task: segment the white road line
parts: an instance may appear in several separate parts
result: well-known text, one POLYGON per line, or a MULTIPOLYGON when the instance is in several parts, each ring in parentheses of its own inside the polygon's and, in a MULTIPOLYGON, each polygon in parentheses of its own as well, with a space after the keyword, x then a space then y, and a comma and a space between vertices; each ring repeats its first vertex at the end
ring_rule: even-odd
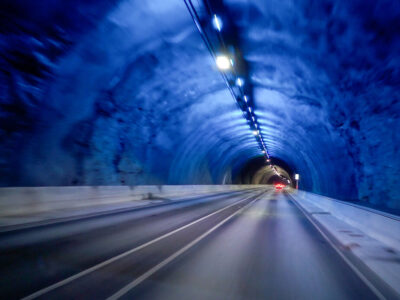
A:
POLYGON ((372 282, 367 279, 357 268, 336 246, 326 234, 320 229, 319 225, 315 223, 315 222, 294 198, 290 197, 294 200, 292 200, 299 209, 313 225, 325 239, 330 245, 340 256, 347 264, 358 276, 371 290, 378 298, 383 300, 387 298, 374 286, 372 282))
POLYGON ((242 200, 236 202, 226 207, 220 209, 212 213, 198 219, 190 223, 183 226, 163 235, 143 244, 125 252, 96 265, 78 273, 58 282, 40 290, 33 293, 21 299, 22 300, 27 300, 34 299, 43 295, 55 289, 65 285, 77 279, 93 272, 112 263, 129 255, 174 234, 187 228, 206 219, 227 209, 231 207, 247 200, 254 196, 252 195, 242 200))
POLYGON ((213 227, 179 250, 143 274, 128 284, 111 296, 106 299, 109 300, 114 300, 118 299, 123 296, 138 285, 168 264, 180 255, 189 249, 220 227, 232 218, 243 211, 249 206, 259 199, 259 197, 246 205, 223 220, 213 227))

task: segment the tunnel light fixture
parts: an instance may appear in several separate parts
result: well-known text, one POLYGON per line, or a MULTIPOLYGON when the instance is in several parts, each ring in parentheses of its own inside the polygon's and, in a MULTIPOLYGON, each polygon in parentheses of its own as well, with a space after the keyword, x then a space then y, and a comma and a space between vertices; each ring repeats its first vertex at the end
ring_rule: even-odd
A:
POLYGON ((294 177, 295 177, 295 181, 296 185, 295 188, 298 189, 299 187, 299 181, 300 175, 296 173, 294 177))
POLYGON ((227 70, 231 68, 231 62, 229 58, 227 56, 223 55, 220 55, 216 57, 216 61, 217 67, 221 70, 227 70))
MULTIPOLYGON (((240 87, 242 87, 244 83, 244 80, 240 78, 237 78, 236 81, 236 85, 240 87)), ((247 102, 246 97, 247 99, 247 96, 243 96, 245 97, 245 101, 247 102)))
POLYGON ((212 21, 214 29, 218 30, 220 32, 222 29, 222 20, 215 14, 213 15, 213 19, 212 21))
POLYGON ((219 33, 223 30, 221 29, 227 30, 223 27, 230 24, 224 24, 226 16, 216 14, 212 12, 209 14, 207 28, 203 28, 195 8, 192 4, 188 5, 189 0, 184 0, 189 11, 197 27, 215 62, 218 69, 223 73, 225 81, 234 99, 242 110, 242 114, 249 128, 255 136, 257 144, 268 159, 269 155, 268 150, 264 142, 262 136, 259 130, 260 126, 256 123, 256 119, 254 113, 254 108, 251 108, 248 103, 250 100, 249 96, 245 94, 244 88, 247 84, 248 76, 244 73, 236 74, 236 59, 242 58, 241 53, 237 53, 233 45, 229 42, 224 41, 224 36, 219 33), (216 30, 212 32, 215 37, 212 41, 207 34, 205 29, 209 30, 210 28, 216 30), (220 52, 215 51, 215 49, 225 49, 227 52, 220 50, 220 52), (232 87, 236 85, 236 89, 232 87), (243 100, 245 104, 241 103, 243 100))

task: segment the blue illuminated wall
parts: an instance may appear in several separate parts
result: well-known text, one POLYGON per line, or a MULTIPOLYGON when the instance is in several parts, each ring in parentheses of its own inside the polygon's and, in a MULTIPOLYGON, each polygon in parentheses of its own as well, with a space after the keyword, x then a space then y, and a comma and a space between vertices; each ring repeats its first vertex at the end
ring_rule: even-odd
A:
MULTIPOLYGON (((255 140, 202 41, 182 0, 131 1, 2 1, 0 49, 0 104, 0 178, 2 186, 43 185, 230 183, 234 171, 260 153, 255 140)), ((360 199, 399 208, 400 85, 399 63, 400 43, 399 33, 400 7, 397 1, 249 1, 229 0, 224 2, 231 11, 240 30, 243 52, 250 65, 251 79, 254 85, 255 113, 272 156, 281 158, 295 171, 301 174, 301 188, 344 199, 360 199)))

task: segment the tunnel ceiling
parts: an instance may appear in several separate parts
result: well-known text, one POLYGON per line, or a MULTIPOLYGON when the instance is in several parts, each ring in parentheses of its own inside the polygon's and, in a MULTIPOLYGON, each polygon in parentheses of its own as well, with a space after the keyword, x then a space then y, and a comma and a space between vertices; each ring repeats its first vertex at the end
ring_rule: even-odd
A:
MULTIPOLYGON (((231 183, 235 173, 253 159, 262 156, 260 149, 194 23, 183 0, 123 1, 10 1, 1 2, 0 79, 1 90, 0 131, 1 184, 5 186, 26 185, 169 184, 231 183)), ((300 188, 344 199, 358 199, 393 207, 400 206, 399 193, 400 97, 400 5, 398 1, 299 1, 227 0, 223 2, 236 27, 240 40, 240 50, 248 64, 249 78, 253 87, 254 111, 270 154, 286 163, 292 171, 301 174, 300 188)))

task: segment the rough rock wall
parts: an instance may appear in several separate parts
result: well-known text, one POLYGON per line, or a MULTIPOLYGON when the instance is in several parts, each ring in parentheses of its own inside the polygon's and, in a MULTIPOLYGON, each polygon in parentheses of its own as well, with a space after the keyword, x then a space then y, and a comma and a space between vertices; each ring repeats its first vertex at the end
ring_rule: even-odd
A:
MULTIPOLYGON (((187 183, 218 183, 229 177, 228 170, 231 161, 240 162, 257 153, 256 144, 227 90, 182 1, 160 1, 143 2, 139 1, 122 1, 117 5, 109 2, 109 12, 101 15, 96 9, 98 3, 92 2, 86 7, 75 2, 78 12, 69 12, 77 15, 95 12, 86 23, 75 19, 60 26, 61 36, 56 36, 57 41, 64 37, 65 41, 57 44, 62 51, 51 62, 49 57, 54 54, 53 43, 44 44, 39 52, 35 48, 40 40, 50 39, 46 33, 30 27, 41 17, 33 17, 20 27, 22 21, 9 12, 11 29, 3 34, 3 40, 9 47, 2 49, 6 55, 16 52, 20 58, 24 54, 40 73, 48 70, 47 76, 37 74, 16 57, 16 61, 22 64, 19 69, 6 60, 2 69, 4 90, 8 89, 2 101, 2 153, 3 163, 1 184, 6 186, 21 185, 67 185, 187 183), (20 47, 9 43, 12 29, 20 42, 33 41, 20 47), (22 101, 17 94, 26 91, 39 93, 35 99, 29 96, 22 101), (29 78, 30 85, 14 80, 14 73, 29 78), (80 24, 75 32, 75 21, 80 24), (37 84, 41 78, 43 85, 37 84)), ((60 13, 65 3, 58 1, 54 9, 40 6, 34 8, 50 15, 60 13)), ((55 17, 43 23, 50 28, 58 26, 55 17)), ((22 0, 17 7, 22 20, 25 11, 22 0)))
MULTIPOLYGON (((260 91, 256 99, 263 108, 263 112, 269 110, 272 116, 279 112, 285 117, 276 118, 269 128, 276 132, 272 139, 283 148, 293 147, 304 152, 302 156, 310 161, 322 182, 322 187, 314 185, 311 190, 345 198, 351 196, 351 189, 356 192, 356 198, 374 203, 396 207, 400 205, 399 187, 400 179, 400 54, 400 3, 396 1, 311 1, 267 1, 255 0, 249 5, 243 1, 229 0, 230 5, 235 12, 243 33, 242 38, 247 46, 245 52, 252 63, 252 79, 260 91), (296 137, 286 140, 280 137, 287 134, 287 128, 291 128, 296 137), (336 192, 325 185, 331 185, 336 192)), ((287 151, 288 156, 296 157, 295 151, 287 151)), ((284 153, 281 157, 289 160, 284 153)))

